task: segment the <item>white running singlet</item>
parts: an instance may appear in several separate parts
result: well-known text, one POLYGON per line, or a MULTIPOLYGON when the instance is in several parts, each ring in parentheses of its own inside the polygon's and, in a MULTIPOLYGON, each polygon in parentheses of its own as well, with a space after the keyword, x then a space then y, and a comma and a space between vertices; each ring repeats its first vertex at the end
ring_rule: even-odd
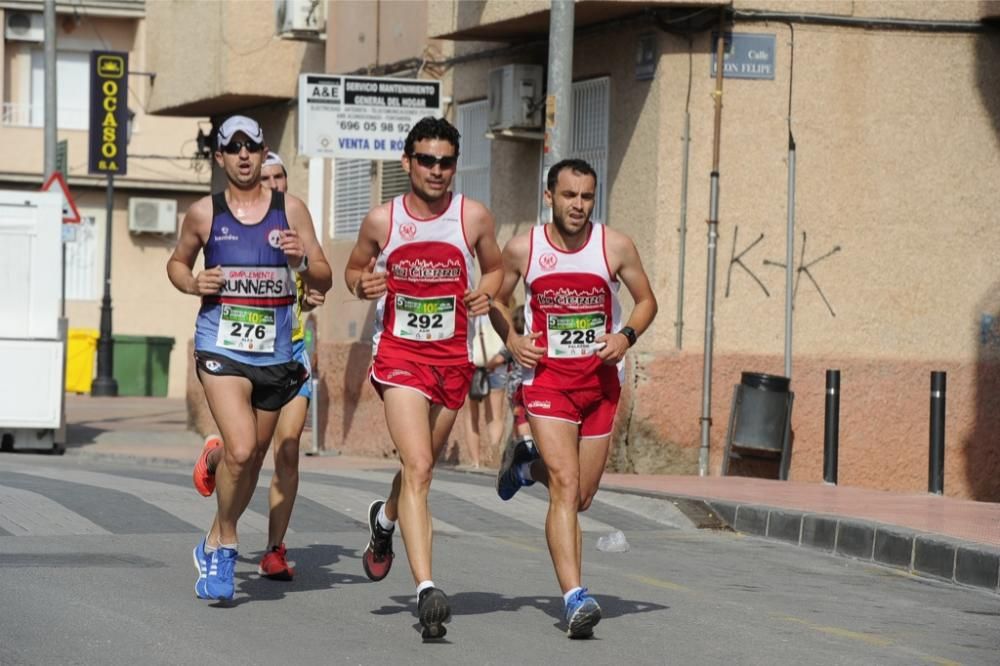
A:
POLYGON ((552 245, 547 236, 548 225, 538 225, 531 232, 528 266, 524 276, 526 297, 524 309, 526 332, 541 332, 542 336, 534 342, 546 350, 534 369, 524 369, 524 384, 563 390, 581 388, 621 386, 623 365, 607 366, 594 354, 600 347, 597 338, 620 329, 619 283, 611 274, 606 255, 604 225, 592 223, 590 234, 584 246, 574 251, 561 250, 552 245))
POLYGON ((406 208, 406 195, 396 196, 390 206, 390 227, 388 237, 377 259, 375 272, 387 272, 387 292, 377 302, 373 340, 373 354, 385 359, 396 359, 435 365, 465 365, 471 362, 472 349, 467 312, 462 296, 472 285, 474 255, 466 237, 463 214, 464 196, 452 193, 449 206, 441 215, 426 219, 415 218, 406 208))

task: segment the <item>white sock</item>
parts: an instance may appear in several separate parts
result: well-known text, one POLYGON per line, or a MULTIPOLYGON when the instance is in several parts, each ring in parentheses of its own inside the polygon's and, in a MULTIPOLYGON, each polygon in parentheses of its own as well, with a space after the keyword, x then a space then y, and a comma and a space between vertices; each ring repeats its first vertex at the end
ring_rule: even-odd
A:
POLYGON ((423 580, 417 587, 417 594, 418 600, 421 593, 426 589, 435 587, 433 581, 429 580, 423 580))
POLYGON ((518 467, 518 474, 522 482, 526 483, 533 480, 531 469, 532 462, 521 463, 518 467))
POLYGON ((395 522, 388 519, 385 512, 385 503, 380 508, 379 512, 376 519, 378 524, 385 530, 389 531, 393 530, 395 526, 395 522))
POLYGON ((224 544, 220 543, 218 548, 224 548, 234 550, 238 550, 238 543, 224 544))
POLYGON ((564 604, 568 604, 571 597, 573 595, 577 592, 583 588, 581 587, 574 587, 563 595, 564 600, 564 604))
POLYGON ((204 550, 207 555, 213 553, 217 550, 217 546, 213 546, 209 545, 209 535, 206 535, 205 541, 205 545, 204 550))

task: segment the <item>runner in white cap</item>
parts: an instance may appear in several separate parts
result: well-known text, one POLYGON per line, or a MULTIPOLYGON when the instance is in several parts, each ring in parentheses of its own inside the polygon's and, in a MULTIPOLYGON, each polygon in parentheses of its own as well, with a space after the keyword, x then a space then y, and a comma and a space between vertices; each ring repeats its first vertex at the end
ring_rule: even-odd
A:
POLYGON ((308 287, 324 293, 331 287, 331 270, 316 239, 308 209, 300 199, 262 186, 260 172, 266 146, 259 123, 243 115, 228 118, 219 129, 215 161, 224 171, 228 182, 224 191, 198 200, 188 210, 174 251, 167 264, 168 277, 178 290, 202 298, 195 331, 196 372, 204 387, 209 407, 224 441, 223 463, 217 471, 217 514, 209 533, 194 549, 194 562, 200 574, 195 586, 197 596, 208 599, 233 599, 234 573, 238 555, 237 522, 253 496, 262 457, 266 454, 282 406, 293 399, 308 376, 306 369, 293 359, 291 337, 296 297, 293 274, 300 274, 308 287), (204 250, 204 269, 195 276, 193 269, 197 256, 204 250))
MULTIPOLYGON (((298 487, 299 446, 312 395, 312 382, 306 381, 295 397, 281 409, 274 436, 274 469, 269 492, 269 525, 267 546, 258 568, 258 574, 273 580, 291 581, 296 571, 288 562, 284 539, 289 525, 298 487)), ((303 313, 321 305, 325 298, 323 292, 305 287, 300 275, 295 274, 297 296, 294 327, 291 334, 293 358, 311 372, 311 363, 306 347, 303 313)), ((216 435, 208 437, 193 470, 193 484, 201 495, 208 497, 215 491, 215 470, 222 457, 221 439, 216 435)), ((287 172, 278 153, 268 151, 261 169, 261 181, 264 186, 285 193, 288 185, 287 172)))

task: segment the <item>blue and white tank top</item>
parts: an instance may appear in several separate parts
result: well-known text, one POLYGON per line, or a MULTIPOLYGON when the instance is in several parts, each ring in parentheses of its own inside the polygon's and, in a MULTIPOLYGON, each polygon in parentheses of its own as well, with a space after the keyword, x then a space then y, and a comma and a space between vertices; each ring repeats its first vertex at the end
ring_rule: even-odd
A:
POLYGON ((285 212, 283 192, 272 191, 270 207, 262 220, 254 224, 243 224, 231 213, 223 192, 213 195, 213 218, 209 237, 204 249, 205 268, 221 267, 225 278, 225 284, 218 294, 203 296, 196 323, 195 350, 220 354, 246 364, 260 366, 279 364, 292 360, 291 334, 294 327, 294 307, 296 292, 294 276, 280 247, 280 232, 289 228, 285 212))

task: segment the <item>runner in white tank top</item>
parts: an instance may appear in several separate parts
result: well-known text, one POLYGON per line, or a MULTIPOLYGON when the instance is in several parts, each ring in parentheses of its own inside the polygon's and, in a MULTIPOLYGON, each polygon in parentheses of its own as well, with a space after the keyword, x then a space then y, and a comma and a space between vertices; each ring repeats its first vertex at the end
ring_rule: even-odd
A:
POLYGON ((560 390, 587 387, 602 387, 609 391, 620 389, 622 363, 615 366, 607 365, 595 354, 603 345, 598 339, 621 328, 618 294, 620 283, 611 276, 606 257, 604 225, 590 225, 583 247, 570 251, 556 247, 549 239, 550 225, 538 225, 531 230, 529 255, 525 276, 525 331, 542 333, 536 344, 546 350, 535 368, 526 369, 523 383, 527 386, 540 386, 560 390))
POLYGON ((408 208, 405 194, 391 200, 389 232, 375 265, 375 271, 386 273, 386 293, 380 297, 376 308, 373 355, 377 357, 449 366, 465 366, 471 362, 471 340, 468 334, 468 317, 463 295, 471 289, 474 257, 466 238, 463 214, 465 198, 460 194, 448 194, 443 213, 427 218, 415 216, 408 208))
POLYGON ((448 599, 431 578, 432 521, 428 508, 428 496, 434 464, 446 441, 467 393, 472 373, 468 335, 468 318, 487 313, 502 278, 501 254, 495 238, 493 217, 482 204, 448 192, 457 164, 459 133, 446 120, 427 117, 417 123, 406 138, 402 163, 410 178, 411 192, 372 209, 364 219, 345 271, 345 283, 359 299, 378 299, 371 380, 384 402, 387 427, 402 464, 387 499, 373 502, 368 510, 369 538, 362 560, 366 576, 379 581, 388 575, 393 559, 392 538, 397 518, 404 534, 407 556, 417 589, 418 613, 423 639, 439 639, 445 635, 444 623, 451 617, 448 599), (472 288, 473 257, 478 257, 482 277, 477 288, 472 288))
POLYGON ((563 160, 549 169, 545 199, 552 209, 553 221, 514 238, 504 248, 504 280, 491 313, 491 321, 518 363, 527 369, 523 396, 540 457, 521 440, 511 441, 505 449, 497 479, 497 490, 502 500, 509 500, 520 487, 539 481, 549 488, 549 507, 546 524, 550 553, 565 602, 565 629, 571 638, 589 637, 601 616, 600 606, 581 584, 581 558, 578 513, 587 509, 597 491, 609 451, 613 422, 621 387, 620 367, 625 354, 656 317, 657 303, 632 240, 620 233, 589 220, 595 202, 596 172, 583 160, 563 160), (516 335, 506 303, 520 278, 525 281, 525 336, 516 335), (626 325, 620 327, 619 282, 624 283, 635 303, 626 325))

